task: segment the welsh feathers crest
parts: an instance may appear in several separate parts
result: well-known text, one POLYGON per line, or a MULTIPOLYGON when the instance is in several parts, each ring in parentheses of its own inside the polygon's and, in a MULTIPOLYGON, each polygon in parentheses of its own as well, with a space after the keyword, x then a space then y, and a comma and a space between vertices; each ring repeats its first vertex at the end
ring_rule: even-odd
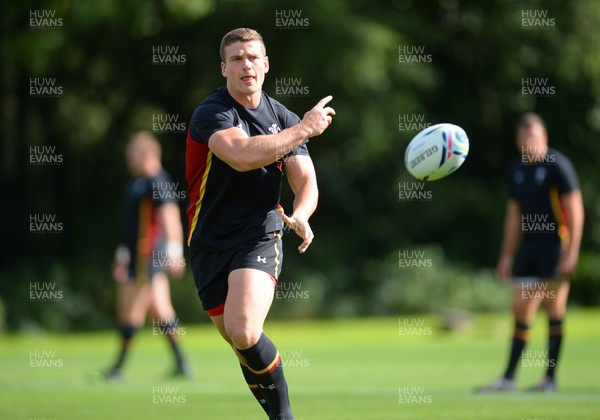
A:
POLYGON ((281 131, 281 129, 277 124, 273 123, 268 129, 268 130, 271 134, 275 134, 281 131))

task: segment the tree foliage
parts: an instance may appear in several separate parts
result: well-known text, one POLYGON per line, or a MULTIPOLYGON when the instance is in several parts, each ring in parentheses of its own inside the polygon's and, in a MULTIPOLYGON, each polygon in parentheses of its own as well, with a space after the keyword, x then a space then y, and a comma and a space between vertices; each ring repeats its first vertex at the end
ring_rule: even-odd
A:
MULTIPOLYGON (((264 35, 271 64, 264 90, 301 115, 322 97, 333 93, 337 115, 329 131, 309 143, 317 170, 321 196, 319 208, 311 221, 317 238, 306 255, 295 254, 296 238, 286 234, 285 281, 310 285, 314 299, 305 305, 311 315, 363 314, 432 309, 424 303, 410 307, 409 298, 395 299, 390 294, 409 293, 436 294, 436 284, 395 267, 399 249, 439 249, 439 278, 471 288, 464 276, 490 282, 499 244, 506 194, 505 170, 508 162, 515 154, 513 127, 517 114, 533 109, 547 120, 552 145, 571 158, 579 173, 587 212, 582 269, 574 290, 575 299, 588 305, 600 302, 598 257, 600 202, 596 187, 600 146, 600 4, 594 0, 513 2, 498 0, 484 2, 452 0, 421 2, 406 0, 371 1, 133 0, 125 2, 56 0, 2 3, 2 184, 2 229, 5 244, 0 259, 0 290, 10 328, 35 323, 62 329, 104 326, 110 321, 114 291, 108 268, 121 231, 121 194, 127 176, 123 159, 124 143, 133 129, 152 129, 155 114, 169 114, 186 123, 201 100, 224 82, 219 71, 218 45, 224 32, 241 25, 256 28, 264 35), (426 185, 432 199, 426 203, 398 200, 399 183, 412 182, 403 166, 404 147, 416 132, 399 130, 399 120, 418 117, 426 123, 454 122, 468 132, 472 149, 464 166, 449 178, 426 185), (69 296, 60 302, 31 302, 27 294, 32 282, 54 282, 69 296), (60 234, 33 234, 28 229, 30 214, 54 214, 64 227, 60 234), (52 78, 63 88, 60 97, 35 97, 30 94, 31 78, 52 78), (151 59, 156 46, 174 46, 186 59, 182 65, 155 65, 151 59), (60 165, 35 165, 30 162, 31 146, 50 146, 63 157, 60 165), (523 78, 546 79, 556 92, 547 98, 523 95, 523 78), (53 11, 63 24, 55 28, 31 28, 31 12, 37 10, 53 11), (309 90, 307 95, 277 95, 277 82, 293 79, 309 90), (430 57, 430 62, 418 64, 401 62, 402 50, 430 57), (280 12, 293 13, 308 25, 281 26, 280 12), (522 20, 533 10, 551 19, 532 26, 522 20), (428 288, 416 287, 419 281, 432 285, 428 288), (403 281, 416 283, 403 289, 403 281)), ((163 145, 165 167, 184 190, 185 133, 158 133, 163 145)), ((175 289, 179 312, 189 319, 203 319, 189 274, 175 289)), ((284 194, 283 207, 292 208, 289 190, 284 194)), ((286 315, 284 303, 277 311, 286 315)), ((461 306, 461 299, 447 303, 461 306)), ((482 309, 471 301, 470 308, 482 309)))

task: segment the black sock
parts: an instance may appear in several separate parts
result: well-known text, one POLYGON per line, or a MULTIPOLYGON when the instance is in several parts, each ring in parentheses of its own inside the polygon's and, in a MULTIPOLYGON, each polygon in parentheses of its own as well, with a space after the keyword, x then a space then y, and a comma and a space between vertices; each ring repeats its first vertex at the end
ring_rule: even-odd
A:
POLYGON ((262 391, 256 382, 255 378, 246 366, 240 364, 241 370, 242 368, 243 375, 248 385, 250 390, 265 412, 269 415, 269 406, 267 401, 262 391))
POLYGON ((237 349, 240 354, 245 358, 248 369, 261 389, 269 405, 270 415, 269 419, 294 419, 289 402, 288 391, 279 354, 275 346, 269 338, 263 333, 257 343, 253 346, 244 350, 237 349))
POLYGON ((175 358, 177 368, 182 368, 184 364, 184 359, 182 354, 181 349, 176 339, 177 334, 179 326, 179 321, 177 317, 168 321, 161 321, 162 326, 161 330, 169 342, 175 358))
POLYGON ((119 355, 117 361, 112 369, 117 370, 122 369, 128 353, 131 341, 136 332, 138 327, 131 325, 120 325, 121 347, 119 355))
POLYGON ((555 375, 555 370, 557 366, 560 349, 562 341, 562 327, 563 319, 549 319, 549 342, 548 346, 549 350, 548 361, 549 362, 546 374, 547 377, 553 380, 555 375))
POLYGON ((519 322, 515 322, 515 328, 511 348, 509 361, 503 378, 512 380, 514 378, 515 370, 520 359, 528 339, 528 333, 529 325, 519 322))

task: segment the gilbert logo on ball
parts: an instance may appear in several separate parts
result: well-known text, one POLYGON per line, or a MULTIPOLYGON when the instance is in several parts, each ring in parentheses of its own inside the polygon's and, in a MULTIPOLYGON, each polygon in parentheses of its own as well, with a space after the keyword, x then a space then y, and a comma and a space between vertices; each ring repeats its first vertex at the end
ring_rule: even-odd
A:
POLYGON ((423 181, 431 181, 443 178, 455 171, 462 165, 469 152, 469 140, 464 130, 459 126, 448 123, 441 123, 427 128, 418 133, 410 142, 405 153, 405 165, 409 173, 416 178, 423 181))

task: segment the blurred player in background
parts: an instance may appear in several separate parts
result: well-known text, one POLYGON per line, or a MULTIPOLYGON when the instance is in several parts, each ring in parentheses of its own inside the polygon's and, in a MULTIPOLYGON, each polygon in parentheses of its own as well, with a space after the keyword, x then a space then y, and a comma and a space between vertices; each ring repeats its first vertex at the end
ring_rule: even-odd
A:
POLYGON ((117 312, 120 324, 121 348, 115 364, 104 375, 108 380, 119 379, 133 338, 137 330, 143 326, 148 312, 153 319, 153 333, 166 336, 175 359, 175 374, 189 376, 190 372, 184 360, 178 341, 180 326, 171 302, 167 272, 174 277, 181 277, 185 269, 185 262, 183 258, 183 235, 179 208, 176 202, 170 176, 162 169, 160 144, 151 133, 143 131, 133 134, 127 145, 126 152, 127 166, 134 178, 127 184, 124 203, 125 223, 124 243, 117 248, 113 270, 113 276, 118 286, 117 312))
POLYGON ((202 305, 223 337, 232 347, 239 359, 245 380, 270 419, 293 419, 286 382, 278 350, 263 331, 264 322, 271 305, 283 258, 281 237, 284 220, 301 238, 300 253, 305 252, 314 238, 308 220, 317 207, 318 192, 314 167, 305 143, 307 139, 321 134, 331 122, 334 109, 325 106, 332 98, 325 97, 301 119, 262 91, 263 80, 270 67, 261 35, 252 29, 238 28, 223 36, 220 49, 222 74, 226 79, 226 86, 219 88, 201 103, 192 116, 187 139, 186 160, 186 175, 190 205, 188 209, 190 257, 191 268, 202 305), (286 216, 279 205, 282 178, 285 173, 295 196, 292 216, 286 216))
POLYGON ((540 303, 549 317, 548 357, 545 376, 529 391, 554 391, 556 387, 555 375, 563 336, 563 320, 566 313, 569 290, 569 280, 574 274, 578 261, 584 221, 584 211, 582 197, 575 171, 570 161, 563 155, 549 147, 545 123, 537 114, 527 113, 520 117, 517 125, 516 142, 522 155, 511 164, 509 172, 509 197, 505 219, 503 240, 496 274, 504 281, 512 278, 514 287, 513 308, 515 322, 513 339, 507 367, 503 376, 491 384, 477 390, 482 391, 495 391, 512 390, 515 386, 514 374, 528 340, 530 329, 540 303))

